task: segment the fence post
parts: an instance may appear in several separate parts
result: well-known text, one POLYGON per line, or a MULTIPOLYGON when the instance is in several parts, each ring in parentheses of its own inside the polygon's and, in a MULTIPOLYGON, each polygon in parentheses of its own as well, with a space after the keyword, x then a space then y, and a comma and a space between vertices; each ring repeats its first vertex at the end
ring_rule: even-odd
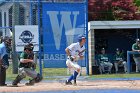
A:
POLYGON ((131 69, 130 62, 130 56, 131 52, 129 51, 127 51, 127 69, 129 74, 131 71, 131 70, 130 67, 131 69))
POLYGON ((12 48, 12 60, 13 66, 12 64, 13 68, 13 74, 17 74, 18 72, 18 60, 16 51, 15 46, 15 27, 14 29, 15 25, 18 25, 19 23, 19 19, 18 21, 19 17, 19 3, 15 2, 17 3, 14 2, 13 7, 13 12, 12 19, 13 19, 12 23, 13 27, 12 32, 13 32, 12 43, 13 43, 12 48))
POLYGON ((40 71, 40 75, 43 76, 42 69, 42 57, 41 44, 41 36, 40 38, 41 33, 40 30, 41 32, 40 27, 40 0, 38 0, 38 25, 39 37, 39 65, 40 71))

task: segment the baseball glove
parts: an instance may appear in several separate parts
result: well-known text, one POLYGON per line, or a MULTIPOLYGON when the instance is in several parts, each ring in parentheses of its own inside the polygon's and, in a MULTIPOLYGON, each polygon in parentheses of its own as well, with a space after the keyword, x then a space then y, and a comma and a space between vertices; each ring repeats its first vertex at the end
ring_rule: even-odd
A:
POLYGON ((69 56, 70 60, 73 61, 74 61, 74 57, 73 56, 69 56))
POLYGON ((32 62, 31 67, 34 69, 36 69, 36 63, 32 62))

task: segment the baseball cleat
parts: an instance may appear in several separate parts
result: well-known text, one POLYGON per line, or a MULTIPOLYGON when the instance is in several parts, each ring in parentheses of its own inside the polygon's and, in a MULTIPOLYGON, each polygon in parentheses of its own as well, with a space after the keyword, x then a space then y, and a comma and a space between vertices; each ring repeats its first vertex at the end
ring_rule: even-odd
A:
POLYGON ((10 85, 10 87, 20 87, 17 85, 10 85))
POLYGON ((72 82, 68 82, 67 79, 65 83, 67 85, 72 85, 72 82))
POLYGON ((0 84, 0 86, 7 86, 7 84, 0 84))
POLYGON ((35 84, 35 79, 32 79, 31 81, 30 79, 28 83, 25 83, 26 86, 31 86, 35 84))
POLYGON ((25 83, 26 86, 33 86, 35 84, 31 83, 25 83))
POLYGON ((76 86, 77 86, 76 80, 75 79, 73 85, 76 86))
POLYGON ((77 86, 77 83, 73 83, 74 86, 77 86))

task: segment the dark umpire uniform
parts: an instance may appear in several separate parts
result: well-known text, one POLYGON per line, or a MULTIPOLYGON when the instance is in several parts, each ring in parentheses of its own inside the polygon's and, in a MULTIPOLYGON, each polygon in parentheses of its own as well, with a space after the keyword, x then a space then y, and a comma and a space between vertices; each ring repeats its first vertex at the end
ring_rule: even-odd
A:
POLYGON ((7 51, 8 49, 11 45, 11 38, 6 36, 7 37, 5 37, 2 39, 2 43, 0 45, 0 86, 5 86, 8 84, 5 84, 6 80, 6 70, 9 66, 8 55, 7 51))

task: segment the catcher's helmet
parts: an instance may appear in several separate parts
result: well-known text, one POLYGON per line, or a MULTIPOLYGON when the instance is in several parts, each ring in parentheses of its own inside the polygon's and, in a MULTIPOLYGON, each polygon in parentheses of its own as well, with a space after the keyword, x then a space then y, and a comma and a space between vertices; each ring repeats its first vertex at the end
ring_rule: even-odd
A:
POLYGON ((24 50, 29 49, 27 50, 32 51, 32 48, 30 46, 26 45, 24 46, 24 50))
POLYGON ((28 45, 32 50, 33 52, 34 47, 35 46, 31 43, 28 44, 28 45))

